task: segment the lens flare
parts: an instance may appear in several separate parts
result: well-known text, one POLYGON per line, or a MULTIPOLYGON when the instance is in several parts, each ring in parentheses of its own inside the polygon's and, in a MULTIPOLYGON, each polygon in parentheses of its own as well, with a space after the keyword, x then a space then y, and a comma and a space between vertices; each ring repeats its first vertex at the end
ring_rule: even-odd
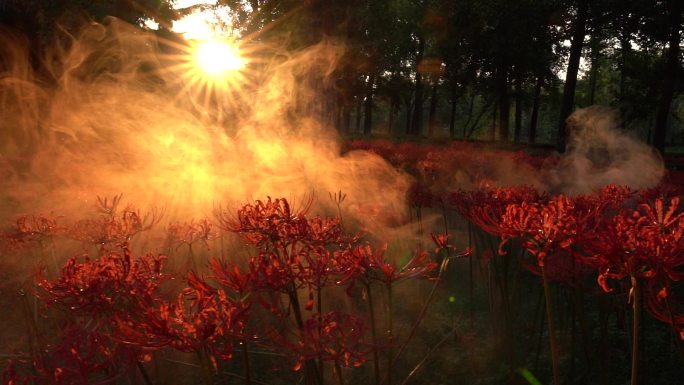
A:
POLYGON ((239 49, 229 42, 217 40, 207 40, 197 44, 194 50, 194 59, 198 67, 204 71, 209 76, 216 78, 230 76, 231 72, 242 70, 245 66, 245 59, 241 57, 239 49))
POLYGON ((253 87, 255 61, 253 48, 244 46, 232 38, 225 38, 217 35, 211 38, 179 41, 161 41, 168 53, 163 56, 165 70, 172 74, 171 78, 176 78, 179 92, 177 98, 191 103, 196 113, 214 122, 227 120, 237 115, 242 104, 243 106, 253 87))

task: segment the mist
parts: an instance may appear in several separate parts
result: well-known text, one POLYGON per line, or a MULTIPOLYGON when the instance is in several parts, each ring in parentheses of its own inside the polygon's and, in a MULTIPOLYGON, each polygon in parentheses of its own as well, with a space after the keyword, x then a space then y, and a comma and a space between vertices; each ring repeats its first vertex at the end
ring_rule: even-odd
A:
POLYGON ((277 56, 274 60, 257 62, 259 73, 252 82, 233 82, 225 89, 194 89, 207 85, 189 80, 182 71, 188 71, 187 66, 170 64, 176 59, 163 56, 159 46, 167 43, 113 18, 104 23, 88 25, 79 36, 71 36, 62 48, 49 50, 41 57, 48 74, 33 73, 25 43, 15 36, 5 36, 2 45, 5 54, 0 77, 0 137, 3 180, 0 189, 3 201, 3 216, 53 212, 70 218, 92 208, 97 196, 105 197, 123 193, 124 200, 144 210, 153 206, 164 210, 164 221, 210 217, 217 207, 233 209, 242 204, 269 196, 300 200, 313 195, 320 211, 332 210, 329 192, 346 192, 344 212, 363 226, 379 227, 406 220, 405 195, 412 178, 369 152, 340 153, 340 139, 334 128, 323 125, 312 112, 299 106, 314 103, 317 91, 306 86, 327 80, 344 48, 331 43, 324 43, 297 53, 277 56), (383 213, 382 219, 368 212, 383 213))
POLYGON ((634 189, 654 188, 661 180, 665 173, 664 163, 657 151, 620 128, 618 111, 609 107, 599 105, 576 110, 566 121, 566 130, 568 134, 568 145, 567 152, 561 156, 558 165, 548 171, 550 183, 548 190, 573 194, 593 192, 608 184, 624 185, 634 189))

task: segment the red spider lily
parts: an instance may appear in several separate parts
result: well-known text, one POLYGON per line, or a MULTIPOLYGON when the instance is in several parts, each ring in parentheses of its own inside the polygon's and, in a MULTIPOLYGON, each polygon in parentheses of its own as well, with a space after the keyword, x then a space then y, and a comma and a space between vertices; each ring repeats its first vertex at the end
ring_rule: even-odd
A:
POLYGON ((307 243, 319 246, 323 246, 334 245, 342 243, 355 241, 357 237, 348 237, 343 234, 343 230, 339 218, 328 218, 315 217, 306 219, 308 220, 309 233, 307 239, 307 243))
POLYGON ((679 338, 684 340, 684 313, 681 301, 677 299, 671 286, 665 279, 654 279, 648 281, 645 288, 646 298, 646 304, 649 311, 654 317, 662 322, 672 325, 679 338))
POLYGON ((440 250, 453 248, 453 246, 449 244, 449 235, 447 234, 441 233, 439 234, 431 233, 431 238, 437 247, 435 250, 435 253, 439 253, 440 250))
POLYGON ((31 242, 55 236, 62 235, 64 232, 65 228, 58 223, 61 217, 59 217, 52 215, 32 215, 30 216, 26 215, 20 217, 16 220, 14 228, 6 235, 13 237, 24 242, 31 242))
POLYGON ((136 234, 150 229, 161 217, 155 212, 148 215, 141 215, 139 211, 131 208, 127 208, 118 215, 102 216, 96 219, 87 219, 76 222, 67 233, 68 236, 79 241, 90 244, 108 245, 112 244, 129 242, 136 234))
POLYGON ((506 210, 509 205, 536 202, 544 200, 534 188, 527 186, 522 186, 507 188, 499 188, 486 185, 482 185, 479 189, 468 191, 460 191, 450 194, 447 199, 450 205, 454 207, 460 214, 488 233, 497 236, 501 235, 504 230, 501 226, 501 219, 506 210))
POLYGON ((221 227, 228 231, 235 232, 248 242, 259 247, 267 243, 287 243, 304 238, 308 233, 309 227, 305 215, 313 201, 309 201, 299 212, 294 212, 285 198, 272 200, 269 196, 266 201, 257 200, 254 204, 248 204, 239 209, 234 219, 223 213, 218 214, 221 227))
POLYGON ((594 194, 580 195, 573 199, 576 208, 582 212, 594 210, 598 213, 605 214, 615 214, 624 207, 626 203, 634 194, 632 190, 627 186, 607 185, 594 194))
POLYGON ((290 284, 293 284, 296 278, 296 273, 291 267, 298 264, 296 256, 283 258, 273 253, 261 253, 250 258, 249 267, 249 273, 255 289, 280 292, 289 290, 290 284))
POLYGON ((361 278, 369 281, 374 280, 390 284, 405 278, 414 277, 420 278, 429 276, 429 274, 437 268, 437 263, 430 259, 429 253, 422 251, 414 253, 408 261, 401 267, 397 265, 396 256, 388 260, 385 255, 387 248, 386 246, 379 249, 373 249, 370 244, 366 243, 365 245, 356 245, 348 249, 338 253, 335 258, 338 269, 343 278, 337 282, 340 284, 350 282, 357 278, 361 278))
POLYGON ((253 289, 253 284, 251 276, 249 272, 242 272, 238 266, 234 264, 230 264, 216 258, 210 258, 210 268, 212 272, 211 278, 214 279, 223 286, 238 294, 243 295, 253 289))
POLYGON ((347 367, 357 367, 363 364, 369 351, 364 341, 365 325, 360 319, 352 315, 338 312, 330 312, 323 315, 317 314, 305 322, 303 332, 298 341, 293 343, 281 339, 281 345, 294 352, 297 356, 297 360, 294 366, 295 371, 300 370, 306 361, 314 359, 336 362, 347 367))
POLYGON ((677 213, 680 198, 672 198, 668 209, 666 209, 662 199, 656 199, 653 203, 640 205, 637 210, 632 211, 624 210, 609 220, 594 237, 588 239, 585 245, 587 256, 582 260, 599 268, 599 282, 605 291, 611 291, 607 280, 620 280, 630 276, 642 279, 650 279, 661 274, 671 280, 680 280, 684 275, 679 269, 684 263, 684 213, 677 213))
POLYGON ((509 205, 502 216, 500 225, 502 241, 500 247, 500 254, 504 245, 512 238, 520 239, 524 247, 537 258, 537 263, 541 268, 545 265, 547 258, 562 249, 567 249, 573 244, 578 225, 578 219, 575 215, 573 202, 570 198, 561 195, 550 199, 546 204, 537 202, 516 204, 509 205))
MULTIPOLYGON (((307 310, 311 310, 313 306, 313 288, 320 289, 330 283, 333 272, 330 256, 330 252, 318 247, 316 251, 309 249, 302 253, 293 255, 274 253, 262 253, 250 259, 248 274, 251 280, 252 288, 262 292, 278 292, 286 294, 290 294, 303 287, 309 287, 309 300, 306 305, 307 310)), ((274 309, 269 304, 266 308, 274 309)))
POLYGON ((184 223, 176 222, 169 224, 167 230, 168 242, 172 245, 177 244, 181 245, 184 244, 191 245, 198 241, 204 244, 207 249, 209 249, 209 242, 217 238, 217 234, 212 229, 213 225, 208 219, 202 219, 197 221, 193 220, 184 223))
POLYGON ((34 366, 40 377, 47 379, 49 383, 64 384, 86 384, 111 382, 139 361, 149 359, 140 348, 114 341, 109 332, 100 332, 96 330, 89 330, 77 324, 70 324, 63 331, 59 342, 39 358, 34 359, 34 366))
POLYGON ((110 331, 98 331, 98 324, 89 320, 85 326, 78 323, 71 323, 64 325, 58 338, 54 344, 47 345, 34 356, 30 364, 31 369, 27 375, 19 376, 13 363, 3 372, 3 384, 12 385, 33 383, 38 384, 72 385, 78 384, 111 383, 138 362, 148 360, 149 356, 143 351, 136 347, 119 343, 112 338, 110 331))
POLYGON ((684 193, 684 185, 683 180, 684 172, 668 171, 662 182, 655 187, 638 191, 640 192, 637 196, 640 203, 645 203, 653 201, 659 198, 659 199, 668 200, 674 197, 682 196, 684 193))
POLYGON ((227 361, 232 357, 233 347, 233 339, 241 337, 249 315, 249 304, 231 301, 222 289, 214 289, 191 272, 188 276, 188 286, 179 294, 175 303, 158 300, 156 306, 147 306, 135 320, 120 320, 119 324, 123 338, 126 342, 145 347, 153 348, 170 347, 184 352, 207 353, 227 361))
POLYGON ((43 215, 25 215, 18 218, 10 229, 1 233, 0 238, 2 241, 0 244, 0 250, 6 253, 21 251, 35 243, 41 243, 48 239, 63 235, 66 229, 58 223, 61 217, 50 215, 49 216, 43 215))
MULTIPOLYGON (((257 201, 252 205, 247 205, 238 211, 237 218, 230 221, 224 214, 220 219, 223 227, 231 231, 237 232, 241 237, 258 248, 260 253, 250 258, 248 275, 253 289, 263 292, 278 292, 294 296, 297 290, 303 287, 309 287, 309 299, 305 307, 310 310, 313 306, 313 289, 319 289, 330 284, 332 275, 335 271, 331 254, 332 249, 341 247, 355 241, 356 237, 345 237, 338 218, 323 219, 319 217, 307 218, 305 214, 311 202, 306 203, 305 209, 295 214, 286 199, 269 199, 266 201, 257 201)), ((277 306, 267 305, 268 309, 277 309, 277 306)), ((215 274, 220 277, 229 278, 223 274, 215 274)), ((232 285, 236 282, 226 282, 232 285)))
POLYGON ((166 257, 162 255, 155 255, 149 254, 136 258, 132 256, 129 247, 125 244, 122 251, 112 251, 93 260, 86 256, 83 262, 79 262, 76 257, 70 259, 62 269, 60 277, 54 281, 50 281, 41 274, 38 278, 39 296, 49 305, 57 304, 69 310, 93 316, 107 316, 113 313, 126 310, 128 306, 141 298, 148 300, 153 299, 160 284, 166 278, 162 271, 166 257))

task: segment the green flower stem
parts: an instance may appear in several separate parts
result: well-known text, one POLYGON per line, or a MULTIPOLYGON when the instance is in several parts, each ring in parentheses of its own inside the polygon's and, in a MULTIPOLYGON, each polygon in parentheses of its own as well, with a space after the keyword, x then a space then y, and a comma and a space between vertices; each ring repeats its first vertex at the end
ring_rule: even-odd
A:
POLYGON ((369 309, 369 313, 371 332, 373 347, 372 354, 373 352, 373 363, 374 371, 375 385, 380 385, 380 372, 379 363, 378 344, 376 326, 375 313, 372 294, 371 286, 369 282, 364 282, 365 287, 367 296, 367 300, 369 309))
POLYGON ((546 269, 542 264, 541 268, 544 291, 546 306, 547 319, 549 334, 549 340, 551 353, 554 385, 561 385, 560 378, 557 343, 556 339, 554 319, 553 317, 551 291, 546 269))
POLYGON ((640 346, 639 339, 639 331, 641 320, 641 291, 639 279, 632 274, 631 279, 633 299, 633 313, 632 346, 632 356, 631 379, 631 385, 638 385, 638 370, 640 346))
POLYGON ((393 312, 392 283, 388 281, 386 285, 387 295, 387 307, 386 311, 387 321, 387 335, 388 339, 387 358, 387 380, 386 385, 392 385, 393 361, 394 361, 393 352, 393 345, 394 341, 393 336, 393 312))

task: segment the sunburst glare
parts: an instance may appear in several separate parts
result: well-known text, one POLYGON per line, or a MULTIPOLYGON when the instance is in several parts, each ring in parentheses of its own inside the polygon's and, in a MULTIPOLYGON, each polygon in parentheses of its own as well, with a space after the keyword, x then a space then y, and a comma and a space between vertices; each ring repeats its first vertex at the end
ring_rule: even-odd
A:
POLYGON ((233 35, 228 19, 215 20, 216 14, 198 12, 191 15, 174 27, 175 32, 184 34, 185 41, 181 43, 169 43, 175 52, 170 59, 173 64, 166 67, 178 75, 182 82, 180 97, 188 97, 202 115, 221 120, 231 115, 231 111, 237 111, 248 93, 250 82, 250 65, 253 61, 250 57, 250 53, 233 35))
POLYGON ((202 70, 209 76, 215 78, 224 78, 232 75, 234 71, 242 70, 245 66, 245 59, 241 57, 239 49, 234 45, 227 41, 213 39, 200 42, 194 46, 194 59, 198 67, 202 70))

